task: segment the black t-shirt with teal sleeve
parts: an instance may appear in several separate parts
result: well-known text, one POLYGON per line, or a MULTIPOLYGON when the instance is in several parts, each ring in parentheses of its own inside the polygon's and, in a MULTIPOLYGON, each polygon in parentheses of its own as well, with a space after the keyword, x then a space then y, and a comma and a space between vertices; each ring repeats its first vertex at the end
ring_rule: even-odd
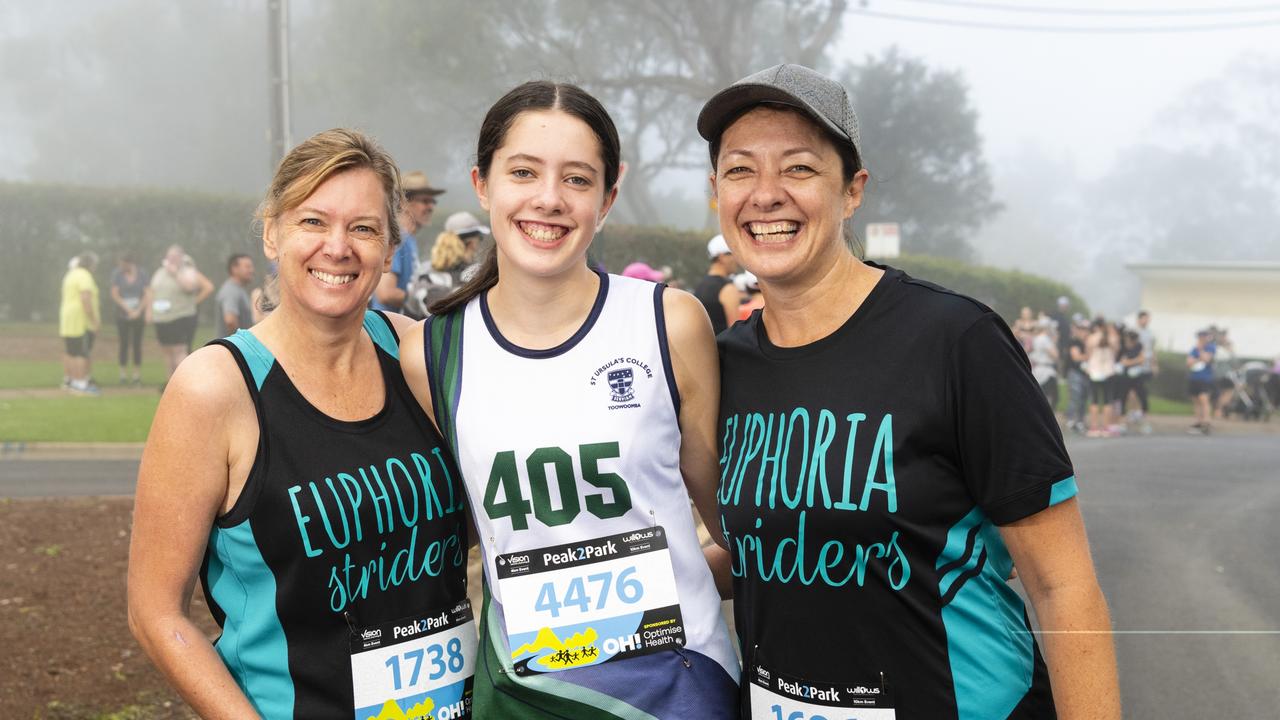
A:
POLYGON ((1047 673, 1030 629, 1023 603, 1006 581, 1013 563, 997 529, 1075 496, 1075 477, 1057 425, 1020 347, 1001 318, 981 303, 886 267, 884 275, 854 315, 831 335, 799 348, 780 348, 769 342, 760 312, 721 335, 720 514, 733 562, 736 626, 744 655, 743 718, 751 718, 751 687, 778 678, 864 690, 900 718, 1055 717, 1047 673))

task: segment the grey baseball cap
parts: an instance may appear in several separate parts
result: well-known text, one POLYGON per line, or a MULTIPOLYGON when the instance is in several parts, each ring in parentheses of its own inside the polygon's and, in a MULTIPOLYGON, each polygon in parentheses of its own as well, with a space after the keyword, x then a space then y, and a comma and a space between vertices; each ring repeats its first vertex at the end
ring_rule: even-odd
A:
POLYGON ((719 137, 730 121, 752 106, 768 103, 780 104, 796 108, 811 116, 822 127, 839 139, 847 140, 861 159, 858 123, 847 92, 841 84, 807 67, 795 64, 781 64, 745 77, 715 95, 703 106, 697 121, 698 132, 706 140, 713 141, 719 137))

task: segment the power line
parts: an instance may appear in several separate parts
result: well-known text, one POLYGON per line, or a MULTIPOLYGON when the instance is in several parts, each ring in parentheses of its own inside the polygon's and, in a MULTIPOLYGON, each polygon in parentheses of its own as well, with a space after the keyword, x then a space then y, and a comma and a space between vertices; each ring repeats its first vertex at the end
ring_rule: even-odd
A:
POLYGON ((941 7, 1049 15, 1066 15, 1108 17, 1160 17, 1234 15, 1279 12, 1280 8, 1277 4, 1245 6, 1145 9, 1105 8, 1094 9, 1082 8, 1069 8, 1038 5, 1018 5, 960 0, 902 0, 902 1, 941 7))
POLYGON ((1234 22, 1176 25, 1134 26, 1075 26, 1033 25, 939 18, 882 12, 855 7, 851 11, 868 17, 941 26, 1012 31, 1070 34, 1141 34, 1186 33, 1243 30, 1280 25, 1280 17, 1234 22))

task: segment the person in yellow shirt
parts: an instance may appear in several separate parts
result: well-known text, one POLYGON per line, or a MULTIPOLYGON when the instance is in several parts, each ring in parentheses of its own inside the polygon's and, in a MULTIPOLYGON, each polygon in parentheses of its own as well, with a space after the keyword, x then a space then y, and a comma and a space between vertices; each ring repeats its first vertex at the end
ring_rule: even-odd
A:
POLYGON ((99 291, 92 273, 98 262, 97 255, 89 250, 78 256, 77 261, 63 278, 60 313, 60 336, 64 339, 65 347, 63 360, 68 389, 77 394, 98 395, 100 391, 91 379, 91 366, 89 357, 96 335, 100 330, 99 291))

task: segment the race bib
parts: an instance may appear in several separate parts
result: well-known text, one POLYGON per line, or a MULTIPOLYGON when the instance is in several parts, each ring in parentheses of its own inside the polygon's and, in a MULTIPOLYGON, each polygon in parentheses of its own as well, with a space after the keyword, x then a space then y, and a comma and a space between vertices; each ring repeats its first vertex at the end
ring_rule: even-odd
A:
POLYGON ((152 308, 154 312, 161 313, 168 311, 172 305, 171 301, 167 299, 155 299, 152 304, 152 308))
POLYGON ((351 647, 351 659, 355 720, 384 720, 403 718, 415 720, 449 720, 471 717, 472 688, 477 648, 477 636, 469 601, 465 600, 450 609, 420 617, 412 617, 354 630, 351 647))
POLYGON ((130 311, 137 309, 140 304, 141 298, 130 297, 122 298, 123 306, 130 311))
POLYGON ((513 666, 518 675, 552 672, 684 647, 685 634, 665 530, 659 526, 573 543, 497 556, 496 567, 513 666))
POLYGON ((863 683, 856 682, 828 683, 805 680, 786 675, 756 664, 751 671, 749 694, 752 720, 895 720, 896 714, 889 697, 887 684, 882 673, 871 682, 863 683))

